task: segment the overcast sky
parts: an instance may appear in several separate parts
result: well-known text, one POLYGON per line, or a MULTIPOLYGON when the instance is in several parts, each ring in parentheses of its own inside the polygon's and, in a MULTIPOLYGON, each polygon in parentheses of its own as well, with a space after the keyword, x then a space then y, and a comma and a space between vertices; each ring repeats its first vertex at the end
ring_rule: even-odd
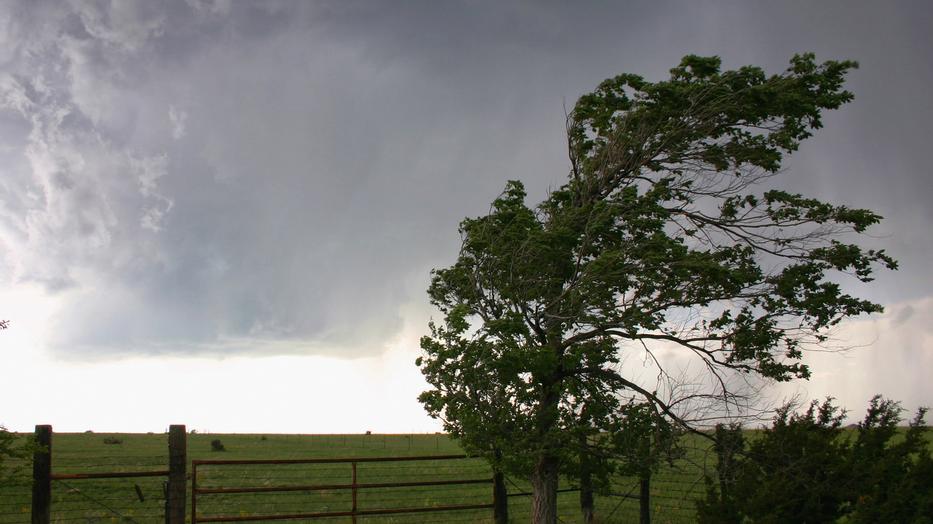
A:
POLYGON ((0 2, 0 317, 12 322, 0 336, 0 423, 19 430, 48 422, 60 429, 161 430, 171 422, 214 431, 434 431, 415 398, 424 385, 413 362, 431 312, 425 293, 430 269, 451 264, 459 248, 458 221, 484 213, 507 179, 524 180, 534 201, 562 182, 568 170, 564 134, 564 109, 606 77, 629 71, 657 81, 686 54, 721 55, 726 68, 755 64, 780 73, 794 53, 814 51, 819 59, 858 59, 848 85, 856 101, 825 118, 825 127, 792 158, 777 184, 805 194, 875 210, 886 218, 868 242, 900 259, 901 269, 853 290, 888 306, 887 313, 843 325, 838 337, 859 350, 814 358, 814 379, 801 392, 810 397, 832 394, 856 412, 878 391, 912 406, 933 404, 933 388, 927 378, 933 366, 933 178, 928 160, 933 123, 933 5, 928 2, 310 2, 138 1, 0 2))

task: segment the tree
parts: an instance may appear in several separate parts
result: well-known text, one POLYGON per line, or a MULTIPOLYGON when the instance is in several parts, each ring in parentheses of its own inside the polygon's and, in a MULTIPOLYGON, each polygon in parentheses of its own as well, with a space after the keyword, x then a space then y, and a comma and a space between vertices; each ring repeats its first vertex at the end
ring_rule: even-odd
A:
POLYGON ((612 428, 623 395, 640 397, 675 422, 684 422, 659 393, 624 371, 619 362, 628 358, 653 362, 661 375, 668 371, 656 354, 659 344, 677 348, 702 366, 715 388, 710 394, 729 400, 729 373, 751 374, 779 381, 809 376, 801 357, 810 344, 826 341, 825 330, 847 317, 881 311, 881 306, 846 294, 836 280, 843 272, 867 282, 879 266, 894 268, 896 263, 882 251, 866 250, 850 240, 881 219, 877 214, 774 189, 753 192, 779 170, 785 157, 822 125, 821 114, 852 100, 852 94, 843 89, 844 75, 857 64, 849 61, 816 62, 812 54, 794 56, 786 72, 769 76, 756 66, 721 72, 718 57, 686 56, 666 80, 652 83, 630 73, 611 78, 580 98, 566 120, 570 166, 569 179, 535 207, 528 207, 523 183, 510 180, 486 216, 465 219, 460 226, 462 245, 455 265, 433 271, 428 295, 444 316, 421 341, 424 354, 417 362, 432 389, 419 396, 425 408, 471 451, 492 458, 497 449, 505 457, 494 465, 532 478, 534 522, 555 522, 558 478, 576 452, 580 427, 596 433, 612 428), (602 406, 603 416, 580 420, 587 406, 602 406))

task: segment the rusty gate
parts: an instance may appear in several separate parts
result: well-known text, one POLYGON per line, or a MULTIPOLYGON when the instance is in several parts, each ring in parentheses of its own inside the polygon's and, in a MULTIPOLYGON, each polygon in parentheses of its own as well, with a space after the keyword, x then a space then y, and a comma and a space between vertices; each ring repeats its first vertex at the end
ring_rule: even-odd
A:
POLYGON ((463 455, 442 455, 436 456, 332 458, 269 460, 193 460, 191 475, 191 523, 260 521, 349 517, 356 523, 356 517, 434 512, 476 512, 486 510, 491 517, 495 497, 494 476, 485 461, 463 455))

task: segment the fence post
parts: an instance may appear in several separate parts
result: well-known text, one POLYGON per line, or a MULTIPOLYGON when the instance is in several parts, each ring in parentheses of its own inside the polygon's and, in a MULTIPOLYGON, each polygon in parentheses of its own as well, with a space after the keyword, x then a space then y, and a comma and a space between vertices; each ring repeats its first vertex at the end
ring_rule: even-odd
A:
POLYGON ((580 460, 579 495, 579 499, 582 516, 582 520, 584 524, 593 524, 595 521, 595 516, 594 493, 592 477, 592 457, 590 456, 588 438, 586 434, 581 434, 578 439, 581 452, 579 456, 580 460))
POLYGON ((358 482, 357 477, 357 462, 351 462, 352 470, 352 476, 351 480, 352 498, 351 503, 352 523, 355 524, 357 523, 357 512, 358 508, 357 503, 358 490, 357 485, 358 482))
POLYGON ((34 453, 33 462, 33 481, 31 515, 31 524, 50 524, 51 520, 51 463, 52 441, 52 425, 36 425, 35 430, 35 436, 38 447, 34 453))
POLYGON ((198 466, 196 462, 192 462, 191 485, 191 524, 197 524, 197 488, 197 474, 198 466))
POLYGON ((502 453, 500 449, 494 449, 494 456, 495 458, 493 466, 493 514, 495 524, 508 524, 508 496, 503 474, 501 469, 502 453))
POLYGON ((494 520, 495 524, 508 524, 508 508, 507 491, 504 480, 504 474, 500 471, 495 471, 493 478, 493 506, 494 520))
POLYGON ((640 524, 650 524, 650 474, 643 474, 640 479, 640 495, 639 499, 640 505, 640 524))
POLYGON ((165 518, 166 524, 185 524, 186 483, 186 467, 187 463, 186 448, 186 425, 170 425, 168 443, 169 449, 169 471, 167 495, 167 509, 165 518))

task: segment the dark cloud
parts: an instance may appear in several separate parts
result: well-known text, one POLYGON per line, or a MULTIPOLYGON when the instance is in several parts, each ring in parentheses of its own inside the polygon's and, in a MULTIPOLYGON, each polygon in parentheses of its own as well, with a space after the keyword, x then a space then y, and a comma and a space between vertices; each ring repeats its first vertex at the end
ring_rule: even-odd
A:
POLYGON ((508 3, 232 2, 196 0, 164 6, 150 2, 5 4, 0 10, 0 76, 0 240, 7 250, 0 267, 5 282, 39 281, 66 299, 54 329, 57 352, 77 358, 110 353, 297 352, 358 356, 378 352, 400 327, 403 303, 423 303, 428 269, 451 262, 458 246, 456 225, 463 216, 482 214, 508 178, 524 179, 536 200, 565 176, 563 109, 605 77, 627 70, 657 80, 686 53, 719 54, 730 68, 752 62, 780 71, 794 52, 814 50, 820 58, 855 58, 863 65, 850 79, 857 101, 826 120, 827 127, 793 159, 781 183, 798 190, 873 208, 889 217, 876 242, 903 260, 904 270, 867 292, 885 302, 929 295, 933 279, 923 266, 933 253, 930 179, 923 152, 933 114, 925 89, 931 84, 929 7, 921 3, 720 4, 610 3, 508 3))

